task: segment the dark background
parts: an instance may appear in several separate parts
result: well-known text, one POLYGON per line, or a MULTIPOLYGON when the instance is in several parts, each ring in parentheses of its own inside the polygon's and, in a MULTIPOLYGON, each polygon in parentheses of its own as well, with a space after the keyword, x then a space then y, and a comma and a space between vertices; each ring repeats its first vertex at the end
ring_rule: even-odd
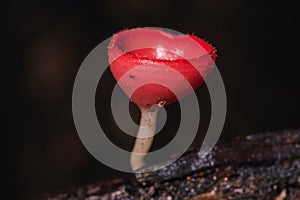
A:
MULTIPOLYGON (((167 0, 144 1, 140 0, 119 0, 89 1, 67 0, 59 1, 47 0, 43 1, 31 0, 25 1, 13 0, 0 3, 1 15, 1 99, 2 103, 1 114, 2 129, 1 134, 1 181, 2 196, 9 196, 9 199, 25 199, 38 193, 55 191, 69 187, 125 175, 101 164, 90 155, 82 144, 77 134, 72 120, 71 103, 72 85, 77 71, 84 58, 97 44, 122 29, 149 26, 170 28, 183 33, 193 33, 210 41, 218 50, 217 65, 223 77, 228 97, 228 109, 226 123, 222 135, 222 139, 229 139, 238 135, 269 130, 275 130, 300 127, 299 120, 300 107, 299 80, 299 33, 296 29, 299 25, 297 2, 290 0, 283 1, 217 0, 204 1, 200 0, 185 1, 167 0)), ((130 149, 134 139, 124 139, 115 127, 111 125, 110 134, 113 138, 121 138, 117 143, 130 149)), ((204 110, 204 128, 199 129, 200 138, 209 117, 209 100, 199 102, 204 110)), ((107 91, 99 91, 96 96, 105 99, 97 101, 99 109, 109 102, 107 91)), ((197 96, 208 96, 204 86, 197 90, 197 96)), ((138 120, 138 112, 135 106, 131 105, 134 120, 138 120)), ((102 123, 110 125, 112 120, 108 112, 104 112, 108 119, 102 123)), ((114 81, 108 71, 107 80, 111 85, 114 81)), ((169 112, 176 109, 176 104, 168 108, 169 112)), ((161 143, 155 141, 155 146, 160 146, 165 140, 161 143)), ((165 130, 172 129, 170 122, 165 130)))

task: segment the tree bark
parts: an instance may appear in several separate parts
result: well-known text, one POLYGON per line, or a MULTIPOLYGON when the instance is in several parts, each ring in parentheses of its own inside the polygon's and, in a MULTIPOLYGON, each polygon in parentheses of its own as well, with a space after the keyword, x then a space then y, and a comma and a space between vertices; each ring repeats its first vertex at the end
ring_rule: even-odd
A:
POLYGON ((36 199, 58 199, 79 200, 83 199, 87 200, 148 199, 192 199, 196 200, 209 199, 274 199, 278 200, 289 199, 300 199, 300 129, 296 130, 290 130, 262 133, 244 136, 228 142, 217 144, 210 153, 203 158, 199 158, 197 150, 193 150, 186 153, 180 158, 169 166, 155 172, 143 173, 145 168, 151 168, 155 166, 148 166, 142 169, 134 176, 93 184, 84 187, 71 189, 60 193, 52 194, 47 194, 33 198, 36 199))

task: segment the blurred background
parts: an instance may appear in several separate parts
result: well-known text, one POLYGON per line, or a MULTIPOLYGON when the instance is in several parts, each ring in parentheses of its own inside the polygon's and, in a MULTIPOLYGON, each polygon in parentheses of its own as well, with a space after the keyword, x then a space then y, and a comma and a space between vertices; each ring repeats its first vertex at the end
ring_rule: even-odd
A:
MULTIPOLYGON (((51 0, 40 1, 36 0, 12 0, 0 2, 1 30, 1 97, 2 105, 1 120, 2 124, 1 181, 2 195, 9 196, 9 199, 26 199, 31 196, 45 192, 50 192, 125 175, 101 164, 88 153, 77 135, 72 119, 71 98, 73 82, 77 71, 83 60, 94 47, 113 34, 123 29, 148 26, 169 28, 184 33, 192 33, 211 42, 218 50, 217 65, 222 75, 226 89, 228 101, 228 109, 226 123, 220 139, 229 139, 236 136, 250 133, 291 128, 299 128, 300 98, 298 47, 299 35, 297 28, 299 24, 298 6, 294 0, 279 1, 227 0, 212 0, 208 1, 198 0, 183 1, 171 0, 111 0, 93 1, 63 0, 59 1, 51 0)), ((97 109, 100 114, 99 121, 104 124, 111 140, 126 149, 131 149, 134 139, 124 135, 116 126, 108 109, 110 88, 116 83, 108 70, 101 83, 108 86, 97 91, 97 109)), ((198 137, 202 137, 209 121, 209 100, 205 85, 197 90, 200 101, 202 119, 198 137)), ((176 128, 177 118, 173 116, 154 142, 154 148, 158 148, 169 141, 176 128)), ((130 104, 133 119, 138 122, 139 113, 135 105, 130 104)), ((177 112, 178 105, 174 104, 168 108, 168 113, 177 112)))

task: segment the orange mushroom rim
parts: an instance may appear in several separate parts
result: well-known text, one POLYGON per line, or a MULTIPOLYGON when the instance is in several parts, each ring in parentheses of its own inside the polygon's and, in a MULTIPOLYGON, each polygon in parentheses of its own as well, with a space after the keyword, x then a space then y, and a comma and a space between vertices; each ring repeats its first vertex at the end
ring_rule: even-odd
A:
MULTIPOLYGON (((165 92, 171 100, 167 103, 178 101, 181 113, 180 123, 175 137, 166 145, 158 150, 146 153, 151 163, 159 163, 155 170, 168 166, 186 152, 197 135, 200 119, 200 109, 197 97, 194 91, 204 82, 207 86, 211 102, 211 110, 210 123, 198 154, 200 158, 210 152, 218 140, 223 128, 226 116, 227 104, 225 88, 221 75, 215 63, 216 55, 214 47, 195 36, 186 35, 174 30, 156 27, 148 27, 127 30, 123 33, 128 33, 132 35, 117 34, 101 42, 85 58, 79 69, 74 82, 72 98, 72 110, 75 127, 82 142, 89 152, 100 162, 114 169, 125 172, 134 173, 129 164, 130 152, 117 146, 107 138, 98 121, 95 106, 95 95, 98 84, 105 71, 109 66, 117 82, 128 96, 137 104, 143 106, 148 101, 150 106, 156 103, 158 98, 164 98, 165 92), (141 94, 150 93, 145 100, 140 100, 141 94), (189 101, 185 102, 183 97, 188 96, 189 101), (139 75, 135 80, 132 74, 139 75), (191 53, 184 54, 183 49, 191 53), (159 46, 154 41, 160 41, 159 46), (133 94, 138 97, 133 99, 133 94), (138 41, 139 36, 143 37, 138 41), (175 46, 183 48, 173 48, 175 46)), ((118 87, 114 87, 111 98, 111 108, 114 120, 121 130, 130 135, 136 130, 137 126, 131 119, 128 107, 129 100, 118 87)), ((155 168, 148 169, 153 171, 155 168)))

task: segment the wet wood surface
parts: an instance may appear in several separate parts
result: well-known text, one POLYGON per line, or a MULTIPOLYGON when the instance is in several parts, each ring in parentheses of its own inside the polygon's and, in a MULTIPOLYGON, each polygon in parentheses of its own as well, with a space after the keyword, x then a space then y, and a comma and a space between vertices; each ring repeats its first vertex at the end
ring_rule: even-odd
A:
MULTIPOLYGON (((143 168, 135 175, 128 177, 97 183, 52 194, 46 194, 34 197, 33 199, 72 200, 106 200, 110 199, 114 200, 125 199, 164 199, 168 200, 181 199, 192 199, 196 200, 209 199, 272 199, 276 200, 289 199, 300 199, 300 129, 274 132, 269 132, 249 135, 237 138, 231 141, 217 144, 210 153, 203 157, 198 157, 198 150, 193 150, 186 153, 175 162, 164 168, 154 172, 143 173, 143 168)), ((150 169, 156 166, 148 166, 150 169)))

